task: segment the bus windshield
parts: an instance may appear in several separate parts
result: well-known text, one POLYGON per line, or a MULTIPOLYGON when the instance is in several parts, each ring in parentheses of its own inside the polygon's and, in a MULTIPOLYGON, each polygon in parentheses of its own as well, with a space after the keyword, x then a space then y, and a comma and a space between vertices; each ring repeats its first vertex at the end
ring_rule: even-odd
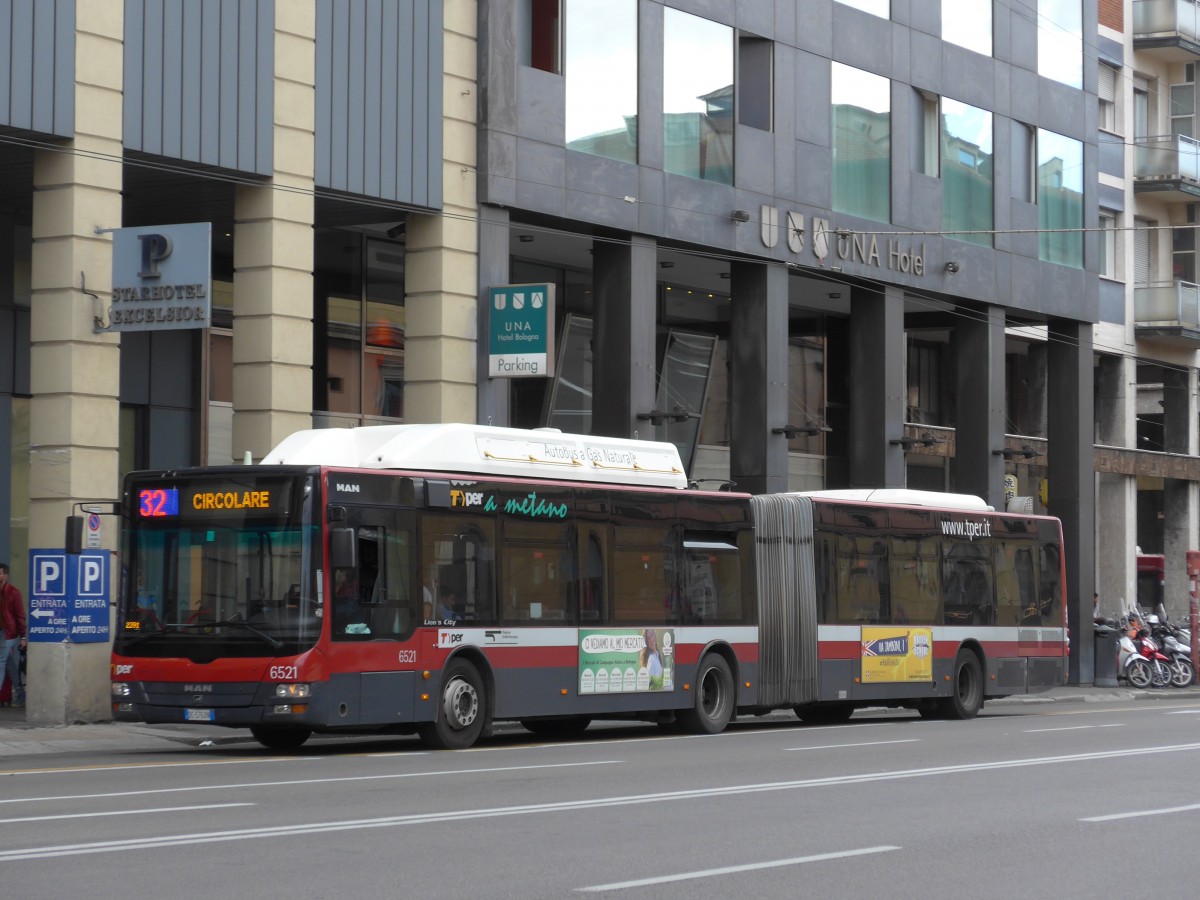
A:
POLYGON ((319 533, 311 518, 313 482, 307 475, 206 474, 202 476, 129 476, 121 559, 123 563, 115 652, 134 657, 181 657, 205 661, 221 657, 271 657, 296 654, 312 647, 320 633, 323 612, 317 587, 319 533))

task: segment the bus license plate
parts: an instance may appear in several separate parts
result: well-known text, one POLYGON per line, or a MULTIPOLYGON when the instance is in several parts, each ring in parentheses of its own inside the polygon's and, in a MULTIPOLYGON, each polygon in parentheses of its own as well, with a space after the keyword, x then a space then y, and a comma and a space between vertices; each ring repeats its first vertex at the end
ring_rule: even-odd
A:
POLYGON ((199 721, 210 722, 215 720, 214 710, 210 709, 185 709, 185 721, 199 721))

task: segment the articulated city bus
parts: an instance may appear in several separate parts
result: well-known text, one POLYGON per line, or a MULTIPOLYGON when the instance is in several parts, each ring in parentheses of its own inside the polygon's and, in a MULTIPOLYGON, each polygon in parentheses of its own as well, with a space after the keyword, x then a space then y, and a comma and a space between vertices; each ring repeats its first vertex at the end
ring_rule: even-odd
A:
POLYGON ((115 719, 158 723, 192 721, 248 729, 261 744, 278 749, 296 748, 313 733, 417 733, 433 748, 466 748, 500 720, 516 720, 537 735, 575 734, 597 719, 643 719, 710 734, 723 730, 732 718, 791 708, 804 720, 838 721, 863 706, 906 706, 930 716, 973 717, 986 699, 1063 684, 1067 657, 1061 530, 1052 518, 994 513, 977 498, 903 491, 750 495, 690 489, 672 444, 445 423, 304 431, 287 438, 258 465, 132 473, 124 482, 120 599, 112 665, 112 708, 115 719))

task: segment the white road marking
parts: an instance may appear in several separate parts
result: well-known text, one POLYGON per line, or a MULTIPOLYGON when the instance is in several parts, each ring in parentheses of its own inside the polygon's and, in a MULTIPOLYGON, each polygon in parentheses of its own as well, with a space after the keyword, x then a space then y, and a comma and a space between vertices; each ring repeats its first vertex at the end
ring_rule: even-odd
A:
POLYGON ((999 761, 827 777, 815 779, 750 784, 550 803, 423 813, 411 815, 232 830, 29 848, 0 851, 0 862, 181 846, 262 838, 281 837, 411 825, 422 825, 526 815, 620 807, 696 799, 706 799, 790 790, 989 771, 1200 750, 1200 743, 1183 744, 999 761))
POLYGON ((746 872, 830 860, 854 857, 900 850, 899 846, 880 846, 796 858, 702 870, 693 872, 578 888, 576 892, 601 892, 656 885, 746 872))
POLYGON ((1114 724, 1070 726, 1063 727, 1025 730, 1025 733, 1030 734, 1070 731, 1085 730, 1099 728, 1110 728, 1123 727, 1123 723, 1112 723, 1114 724))
POLYGON ((1106 822, 1124 819, 1193 811, 1200 810, 1200 803, 1185 806, 1112 814, 1094 817, 1080 818, 1080 822, 1106 822))
POLYGON ((321 761, 328 758, 317 756, 283 756, 281 757, 258 757, 251 759, 221 760, 201 760, 185 762, 167 762, 112 764, 72 767, 0 770, 0 776, 88 773, 101 771, 108 772, 132 771, 139 774, 149 769, 207 766, 223 766, 264 763, 321 761))
POLYGON ((252 806, 257 804, 245 802, 243 803, 232 803, 133 810, 112 810, 87 813, 64 814, 16 818, 0 819, 0 824, 7 824, 27 822, 38 822, 55 820, 100 817, 135 815, 166 812, 177 812, 252 806))
POLYGON ((883 745, 896 744, 920 742, 920 739, 904 739, 900 740, 895 740, 868 742, 824 745, 809 747, 801 747, 785 748, 786 750, 793 751, 823 750, 849 748, 879 746, 883 745))
POLYGON ((599 761, 562 764, 549 764, 421 772, 412 772, 340 777, 190 786, 97 793, 15 798, 0 798, 0 804, 108 798, 200 791, 223 790, 347 782, 433 777, 441 775, 482 774, 502 773, 519 771, 621 764, 621 760, 603 760, 599 761))

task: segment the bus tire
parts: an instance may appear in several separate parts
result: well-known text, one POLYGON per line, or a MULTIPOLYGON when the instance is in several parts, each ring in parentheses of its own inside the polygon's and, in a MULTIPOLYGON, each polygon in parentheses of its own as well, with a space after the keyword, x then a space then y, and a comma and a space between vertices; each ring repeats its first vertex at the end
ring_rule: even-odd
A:
POLYGON ((522 727, 536 736, 548 738, 571 738, 578 737, 587 729, 591 722, 591 718, 587 716, 566 716, 562 717, 520 719, 520 723, 522 727))
POLYGON ((714 734, 722 732, 732 718, 735 702, 733 678, 728 664, 723 657, 715 653, 709 653, 703 657, 696 673, 694 706, 690 709, 680 710, 676 718, 684 730, 694 734, 714 734))
POLYGON ((950 697, 943 701, 942 710, 945 718, 963 720, 974 718, 982 707, 983 703, 984 687, 982 673, 978 657, 971 650, 959 649, 954 665, 950 697))
POLYGON ((474 665, 462 659, 455 659, 450 662, 443 671, 435 722, 424 724, 418 730, 423 742, 432 749, 458 750, 470 748, 481 735, 487 718, 487 698, 482 678, 474 665))
POLYGON ((310 729, 300 727, 276 725, 257 725, 250 728, 251 734, 260 744, 269 749, 279 751, 286 751, 295 750, 302 746, 313 733, 310 729))
POLYGON ((801 721, 810 724, 839 724, 848 721, 853 715, 855 708, 849 704, 813 704, 794 707, 794 712, 801 721))

